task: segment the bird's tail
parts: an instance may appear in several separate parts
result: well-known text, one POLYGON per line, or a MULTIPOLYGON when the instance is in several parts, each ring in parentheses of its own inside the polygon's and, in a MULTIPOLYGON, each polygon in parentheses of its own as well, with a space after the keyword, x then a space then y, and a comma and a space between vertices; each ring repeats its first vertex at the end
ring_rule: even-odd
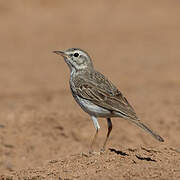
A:
POLYGON ((154 132, 149 128, 141 122, 138 120, 133 120, 130 122, 132 122, 144 130, 149 133, 157 140, 161 142, 164 142, 164 139, 159 135, 154 132))

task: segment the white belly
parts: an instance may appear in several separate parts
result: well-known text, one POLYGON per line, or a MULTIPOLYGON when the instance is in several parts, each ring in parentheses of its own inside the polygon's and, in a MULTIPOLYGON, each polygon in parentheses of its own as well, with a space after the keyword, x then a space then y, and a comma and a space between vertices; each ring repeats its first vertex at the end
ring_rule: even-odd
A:
POLYGON ((90 115, 92 116, 92 115, 96 117, 112 117, 112 115, 110 111, 101 107, 98 106, 92 103, 88 100, 83 99, 79 97, 75 97, 76 102, 80 105, 82 109, 90 115))

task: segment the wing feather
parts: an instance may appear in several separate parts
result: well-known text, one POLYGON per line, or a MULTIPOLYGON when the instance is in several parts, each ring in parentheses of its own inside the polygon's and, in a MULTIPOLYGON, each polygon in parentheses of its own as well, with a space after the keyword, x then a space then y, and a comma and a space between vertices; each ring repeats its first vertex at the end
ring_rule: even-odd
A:
POLYGON ((136 120, 137 119, 138 119, 134 110, 127 100, 117 88, 107 79, 101 73, 97 72, 86 72, 86 74, 82 74, 73 80, 77 95, 82 98, 86 99, 99 106, 109 110, 113 112, 118 112, 122 114, 128 118, 136 120))

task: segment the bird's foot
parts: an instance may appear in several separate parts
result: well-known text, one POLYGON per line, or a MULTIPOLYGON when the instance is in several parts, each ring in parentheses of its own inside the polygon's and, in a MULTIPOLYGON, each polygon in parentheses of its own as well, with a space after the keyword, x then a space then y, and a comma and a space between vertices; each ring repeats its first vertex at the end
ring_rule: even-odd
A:
POLYGON ((89 157, 95 155, 101 155, 101 152, 91 151, 87 152, 89 153, 83 152, 80 154, 85 157, 89 157))
POLYGON ((89 152, 82 152, 81 155, 85 157, 89 157, 93 155, 101 155, 105 153, 105 151, 106 153, 105 148, 101 148, 103 149, 100 149, 100 151, 89 150, 89 152))
POLYGON ((90 150, 89 153, 91 155, 100 155, 102 153, 98 152, 95 151, 91 150, 90 150))

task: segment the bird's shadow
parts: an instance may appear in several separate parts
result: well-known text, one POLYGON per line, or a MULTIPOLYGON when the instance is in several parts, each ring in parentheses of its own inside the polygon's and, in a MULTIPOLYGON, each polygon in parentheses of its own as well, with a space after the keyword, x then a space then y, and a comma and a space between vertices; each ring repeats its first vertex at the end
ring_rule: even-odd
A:
POLYGON ((124 156, 128 156, 130 155, 125 152, 118 150, 117 150, 113 148, 109 148, 110 152, 113 152, 117 154, 118 155, 124 156))

